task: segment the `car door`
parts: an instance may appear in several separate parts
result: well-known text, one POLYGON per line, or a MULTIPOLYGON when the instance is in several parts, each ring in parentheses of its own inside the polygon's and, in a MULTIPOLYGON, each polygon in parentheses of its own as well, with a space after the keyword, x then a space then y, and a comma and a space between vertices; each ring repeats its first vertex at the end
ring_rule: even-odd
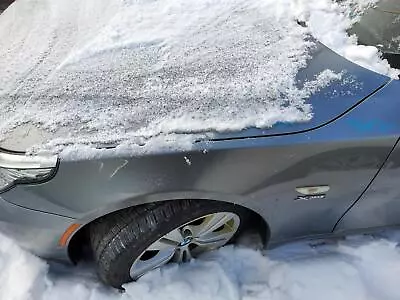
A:
POLYGON ((388 226, 395 226, 400 224, 400 191, 399 187, 400 173, 400 144, 397 142, 388 159, 376 177, 363 195, 353 204, 349 210, 340 220, 335 228, 336 232, 351 230, 356 230, 368 228, 374 228, 388 226))

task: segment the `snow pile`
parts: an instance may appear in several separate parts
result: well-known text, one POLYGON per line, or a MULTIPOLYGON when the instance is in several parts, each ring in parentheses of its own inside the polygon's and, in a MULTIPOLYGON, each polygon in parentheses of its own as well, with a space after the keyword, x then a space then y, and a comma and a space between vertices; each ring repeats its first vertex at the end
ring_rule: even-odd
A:
POLYGON ((361 66, 379 73, 384 74, 396 79, 400 73, 399 70, 392 69, 387 60, 381 59, 378 48, 371 46, 357 45, 357 36, 349 36, 347 31, 355 22, 359 21, 360 17, 365 10, 373 6, 379 1, 375 0, 345 0, 335 2, 331 0, 303 0, 299 2, 295 2, 294 8, 299 20, 305 21, 313 36, 314 36, 328 47, 349 60, 361 66))
POLYGON ((236 300, 240 299, 251 300, 279 299, 296 300, 318 300, 322 298, 328 300, 385 300, 398 299, 400 294, 398 279, 400 275, 400 250, 396 245, 400 241, 399 232, 394 232, 390 238, 363 236, 350 237, 345 240, 337 241, 331 240, 315 242, 301 242, 285 245, 268 252, 267 257, 254 250, 229 246, 213 253, 208 254, 188 264, 178 265, 168 265, 160 270, 156 270, 143 277, 137 282, 125 285, 126 293, 121 294, 114 290, 106 288, 96 280, 95 276, 88 267, 72 269, 55 266, 46 275, 47 267, 43 262, 10 244, 9 240, 1 237, 0 260, 3 266, 6 261, 6 268, 2 267, 0 273, 0 300, 49 300, 53 299, 64 300, 117 300, 187 299, 188 295, 194 300, 236 300))
POLYGON ((295 77, 307 64, 314 43, 310 37, 311 33, 341 54, 363 65, 370 63, 373 69, 386 74, 394 73, 372 48, 356 46, 356 39, 347 37, 345 29, 351 25, 351 19, 342 8, 358 2, 348 0, 339 5, 329 0, 250 0, 168 0, 164 1, 132 0, 109 1, 105 0, 18 0, 0 16, 0 141, 7 139, 15 140, 13 132, 20 136, 36 134, 39 150, 62 151, 67 145, 134 145, 145 144, 149 138, 179 133, 200 133, 216 131, 235 131, 251 127, 267 127, 279 122, 303 122, 312 118, 312 107, 306 102, 309 96, 333 81, 341 79, 339 75, 328 70, 300 87, 295 77), (299 26, 296 18, 306 21, 308 27, 299 26))
POLYGON ((0 300, 22 300, 39 299, 44 291, 45 285, 44 279, 47 273, 48 267, 46 263, 38 258, 22 250, 10 239, 0 234, 0 300))

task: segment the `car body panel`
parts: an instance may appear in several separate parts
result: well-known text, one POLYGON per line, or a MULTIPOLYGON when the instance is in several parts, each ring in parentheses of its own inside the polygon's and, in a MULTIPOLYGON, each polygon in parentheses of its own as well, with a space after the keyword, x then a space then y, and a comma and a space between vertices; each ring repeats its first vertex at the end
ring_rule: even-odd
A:
MULTIPOLYGON (((222 139, 254 136, 274 135, 292 133, 307 130, 321 126, 331 121, 361 101, 375 91, 390 81, 390 78, 370 71, 355 64, 345 59, 319 42, 315 41, 316 46, 311 51, 307 67, 299 71, 297 75, 298 85, 300 86, 309 81, 315 80, 316 76, 325 70, 329 70, 337 74, 341 74, 341 80, 333 80, 330 84, 311 95, 306 102, 312 105, 313 118, 306 122, 282 123, 278 123, 268 128, 251 128, 240 131, 212 133, 216 138, 222 139)), ((57 131, 53 132, 49 132, 31 124, 21 124, 0 141, 0 147, 15 151, 23 152, 35 145, 39 145, 44 142, 53 138, 57 138, 57 131)), ((117 145, 105 145, 108 147, 117 145)), ((105 146, 99 144, 98 147, 105 146)))
POLYGON ((68 261, 68 252, 67 248, 58 245, 60 239, 66 228, 73 224, 74 220, 72 218, 68 218, 48 213, 41 212, 25 208, 12 204, 6 201, 0 195, 0 228, 2 233, 8 236, 18 243, 18 245, 25 249, 30 251, 39 256, 61 261, 68 261))
POLYGON ((318 129, 290 135, 199 142, 194 146, 198 149, 189 152, 156 154, 139 157, 109 158, 87 161, 61 162, 55 179, 43 184, 19 186, 3 194, 2 198, 17 205, 61 215, 74 219, 79 223, 84 224, 102 215, 126 207, 156 201, 187 198, 219 200, 240 204, 260 214, 269 224, 271 231, 271 242, 277 242, 317 234, 330 233, 341 216, 356 201, 385 162, 400 134, 400 119, 398 115, 400 100, 397 96, 400 89, 398 80, 392 82, 340 118, 318 129), (296 187, 330 185, 325 198, 306 201, 297 201, 296 187))
POLYGON ((377 177, 368 189, 343 218, 338 223, 335 229, 336 232, 369 228, 400 225, 400 191, 399 187, 400 171, 400 144, 398 143, 387 161, 377 177))
POLYGON ((262 129, 254 128, 243 130, 239 132, 217 133, 215 139, 224 139, 246 137, 269 136, 299 132, 319 127, 333 120, 364 99, 376 90, 390 81, 388 77, 372 72, 345 59, 319 42, 317 42, 317 46, 312 52, 312 59, 309 60, 307 67, 303 69, 298 73, 297 78, 300 84, 312 80, 323 71, 328 69, 337 74, 341 74, 342 79, 331 83, 309 97, 306 102, 312 105, 313 118, 306 122, 284 123, 278 123, 271 127, 262 129))

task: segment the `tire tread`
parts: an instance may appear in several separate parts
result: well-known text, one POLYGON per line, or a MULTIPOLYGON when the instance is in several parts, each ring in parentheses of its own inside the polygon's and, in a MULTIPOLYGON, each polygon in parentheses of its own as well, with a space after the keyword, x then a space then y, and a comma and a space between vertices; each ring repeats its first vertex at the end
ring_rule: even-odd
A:
MULTIPOLYGON (((172 201, 157 202, 140 206, 128 208, 102 217, 94 221, 89 228, 91 246, 95 260, 97 264, 99 277, 105 282, 116 288, 120 288, 122 284, 131 280, 129 272, 120 270, 129 268, 129 264, 133 263, 133 259, 142 253, 144 245, 156 240, 165 234, 160 230, 168 230, 168 226, 176 226, 171 224, 180 220, 194 218, 200 213, 204 211, 223 211, 228 207, 230 211, 239 211, 241 216, 244 216, 246 211, 242 208, 234 205, 216 201, 196 200, 178 200, 172 201)), ((244 219, 241 217, 241 224, 244 219)))

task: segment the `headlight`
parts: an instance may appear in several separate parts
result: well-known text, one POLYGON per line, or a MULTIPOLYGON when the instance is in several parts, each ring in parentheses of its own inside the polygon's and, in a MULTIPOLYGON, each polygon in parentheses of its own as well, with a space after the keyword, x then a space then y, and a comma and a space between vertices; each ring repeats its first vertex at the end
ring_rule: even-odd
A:
POLYGON ((21 183, 35 183, 42 182, 52 177, 57 168, 58 160, 56 156, 28 156, 17 154, 5 153, 0 151, 0 192, 3 192, 14 185, 21 183))

